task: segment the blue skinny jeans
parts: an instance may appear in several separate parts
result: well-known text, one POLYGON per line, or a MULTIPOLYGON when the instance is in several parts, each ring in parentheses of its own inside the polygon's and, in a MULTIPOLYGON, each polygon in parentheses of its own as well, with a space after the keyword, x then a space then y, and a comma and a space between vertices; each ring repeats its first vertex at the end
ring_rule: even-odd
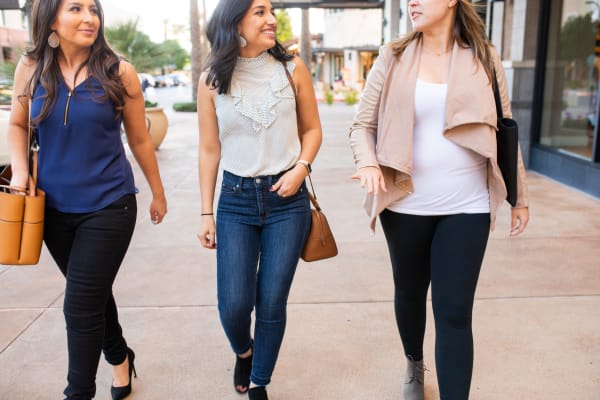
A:
POLYGON ((217 283, 218 307, 222 325, 233 350, 237 355, 245 352, 252 346, 251 313, 255 311, 254 344, 251 381, 262 386, 269 384, 274 369, 285 331, 287 301, 295 270, 310 227, 310 204, 304 182, 295 195, 284 198, 268 190, 283 174, 248 178, 240 177, 224 171, 217 213, 217 283))

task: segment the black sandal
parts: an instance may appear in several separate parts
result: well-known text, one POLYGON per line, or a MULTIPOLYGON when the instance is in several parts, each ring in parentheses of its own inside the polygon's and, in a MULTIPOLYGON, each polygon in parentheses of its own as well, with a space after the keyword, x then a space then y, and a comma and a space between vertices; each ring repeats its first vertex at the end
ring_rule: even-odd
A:
POLYGON ((253 343, 250 348, 252 352, 250 356, 242 359, 239 355, 236 355, 236 361, 234 371, 234 388, 238 393, 243 394, 247 392, 250 384, 250 378, 252 367, 253 351, 253 343), (240 390, 238 387, 240 386, 245 387, 245 390, 240 390))
POLYGON ((260 386, 249 389, 248 394, 249 400, 268 400, 267 392, 266 391, 266 387, 262 386, 260 386))

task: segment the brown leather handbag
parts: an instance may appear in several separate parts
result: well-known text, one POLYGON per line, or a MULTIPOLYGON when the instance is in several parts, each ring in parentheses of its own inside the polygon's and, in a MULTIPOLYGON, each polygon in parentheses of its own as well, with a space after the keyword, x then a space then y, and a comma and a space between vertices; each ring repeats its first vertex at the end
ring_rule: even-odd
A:
MULTIPOLYGON (((311 209, 311 225, 309 233, 301 255, 302 259, 307 262, 316 261, 333 257, 337 255, 338 251, 336 242, 328 222, 317 201, 310 174, 311 172, 308 167, 308 177, 311 187, 312 193, 308 193, 311 202, 314 208, 311 209)), ((296 112, 298 109, 298 104, 296 90, 293 80, 288 70, 285 62, 282 62, 290 87, 293 91, 296 102, 296 112)))
POLYGON ((29 176, 27 188, 9 186, 12 175, 10 166, 5 168, 0 175, 0 264, 7 265, 33 265, 39 262, 43 239, 45 202, 45 193, 37 187, 37 167, 38 155, 30 120, 29 123, 28 154, 29 176))
MULTIPOLYGON (((310 262, 330 258, 337 255, 338 251, 335 239, 325 215, 322 211, 315 197, 312 193, 308 193, 311 202, 314 208, 311 209, 311 225, 308 237, 302 252, 301 257, 304 261, 310 262)), ((312 188, 312 180, 311 185, 312 188)))

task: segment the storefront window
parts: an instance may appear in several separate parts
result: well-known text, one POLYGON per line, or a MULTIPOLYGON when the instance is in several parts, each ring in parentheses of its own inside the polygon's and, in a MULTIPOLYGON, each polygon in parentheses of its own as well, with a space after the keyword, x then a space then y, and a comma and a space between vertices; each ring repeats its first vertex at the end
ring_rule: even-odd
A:
POLYGON ((540 143, 560 150, 576 156, 591 160, 598 122, 598 87, 600 71, 600 0, 553 0, 551 7, 546 68, 544 88, 544 99, 540 143))

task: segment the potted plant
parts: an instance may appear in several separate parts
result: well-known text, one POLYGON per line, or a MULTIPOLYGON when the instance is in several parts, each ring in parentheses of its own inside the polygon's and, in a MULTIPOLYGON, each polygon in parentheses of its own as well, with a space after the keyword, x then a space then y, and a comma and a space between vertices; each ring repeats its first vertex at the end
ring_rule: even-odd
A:
POLYGON ((151 137, 154 148, 158 150, 161 143, 166 135, 168 127, 168 119, 162 107, 159 107, 157 103, 146 100, 145 103, 145 115, 148 132, 151 137))

